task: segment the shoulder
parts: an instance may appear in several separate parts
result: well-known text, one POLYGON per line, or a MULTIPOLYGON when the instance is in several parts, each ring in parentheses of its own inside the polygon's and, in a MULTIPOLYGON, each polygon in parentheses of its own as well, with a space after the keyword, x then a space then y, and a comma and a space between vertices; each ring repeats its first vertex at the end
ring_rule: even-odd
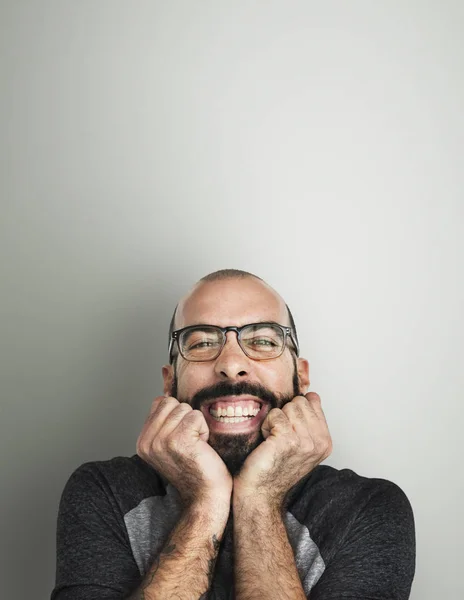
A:
POLYGON ((354 598, 408 598, 415 569, 415 529, 412 507, 404 491, 395 483, 386 479, 363 476, 350 469, 338 469, 325 465, 320 465, 307 478, 295 503, 296 517, 307 527, 323 558, 326 568, 314 591, 314 598, 341 597, 346 594, 354 598))
POLYGON ((381 478, 374 478, 361 475, 351 469, 346 468, 342 469, 338 469, 328 465, 319 465, 311 474, 306 483, 306 490, 311 489, 320 493, 334 495, 339 495, 351 499, 356 497, 360 494, 367 498, 383 496, 385 495, 401 497, 405 495, 402 489, 393 481, 381 478))
POLYGON ((331 511, 335 518, 347 512, 352 518, 368 512, 372 515, 377 512, 382 514, 384 518, 389 514, 399 514, 413 522, 413 513, 409 499, 399 485, 390 480, 363 476, 348 468, 337 469, 328 465, 319 465, 304 481, 295 500, 295 507, 304 512, 311 507, 311 511, 318 510, 331 511))
POLYGON ((61 504, 66 503, 76 504, 84 501, 94 504, 109 503, 116 503, 125 512, 138 503, 145 497, 165 494, 165 487, 163 481, 156 471, 141 459, 137 454, 131 457, 118 456, 107 460, 86 462, 82 464, 73 471, 65 485, 62 496, 61 504))

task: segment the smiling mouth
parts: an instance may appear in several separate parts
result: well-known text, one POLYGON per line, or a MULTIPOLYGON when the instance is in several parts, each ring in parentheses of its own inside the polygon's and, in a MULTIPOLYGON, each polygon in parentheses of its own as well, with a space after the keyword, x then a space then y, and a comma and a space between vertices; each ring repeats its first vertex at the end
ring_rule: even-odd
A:
POLYGON ((241 399, 237 396, 233 401, 225 398, 224 399, 220 399, 210 404, 207 408, 208 412, 215 421, 223 423, 239 423, 252 420, 256 417, 261 410, 262 406, 261 402, 251 398, 241 399))

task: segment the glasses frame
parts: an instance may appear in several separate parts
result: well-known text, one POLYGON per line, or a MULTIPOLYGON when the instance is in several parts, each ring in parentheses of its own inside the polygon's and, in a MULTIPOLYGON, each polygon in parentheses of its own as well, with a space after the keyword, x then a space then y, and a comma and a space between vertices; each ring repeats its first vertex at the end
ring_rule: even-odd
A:
POLYGON ((259 322, 244 325, 240 327, 235 326, 231 326, 223 328, 215 325, 205 324, 192 325, 173 331, 169 343, 169 360, 171 365, 174 359, 172 352, 174 344, 177 341, 177 347, 180 355, 186 360, 190 362, 207 362, 215 360, 219 357, 227 341, 226 333, 230 331, 235 331, 237 335, 237 341, 241 349, 248 358, 259 361, 266 360, 272 360, 281 356, 287 346, 287 338, 291 338, 297 358, 299 355, 299 347, 293 331, 291 327, 285 326, 275 322, 259 322), (283 341, 282 350, 280 354, 274 357, 261 359, 250 357, 246 352, 241 343, 241 333, 243 329, 258 325, 265 326, 270 325, 279 327, 282 331, 283 335, 283 341), (213 358, 205 360, 190 360, 184 356, 180 348, 179 340, 180 336, 184 331, 203 328, 213 328, 222 332, 223 338, 223 343, 217 355, 213 358))

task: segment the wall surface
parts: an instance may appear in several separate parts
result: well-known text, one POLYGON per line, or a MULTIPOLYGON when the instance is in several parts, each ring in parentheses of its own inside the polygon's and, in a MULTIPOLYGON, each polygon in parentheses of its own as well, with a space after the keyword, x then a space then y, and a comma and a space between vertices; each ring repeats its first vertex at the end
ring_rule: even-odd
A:
POLYGON ((135 453, 135 442, 154 396, 161 394, 161 367, 166 361, 168 322, 177 299, 200 277, 218 268, 233 267, 254 271, 281 292, 295 314, 304 355, 310 360, 311 390, 319 392, 334 441, 334 451, 327 464, 394 481, 406 492, 414 509, 417 532, 417 567, 411 600, 457 600, 463 597, 462 505, 463 337, 464 42, 464 3, 457 1, 222 1, 4 0, 0 3, 1 369, 0 448, 1 474, 0 597, 15 600, 48 598, 54 582, 56 517, 61 491, 71 472, 82 462, 135 453))

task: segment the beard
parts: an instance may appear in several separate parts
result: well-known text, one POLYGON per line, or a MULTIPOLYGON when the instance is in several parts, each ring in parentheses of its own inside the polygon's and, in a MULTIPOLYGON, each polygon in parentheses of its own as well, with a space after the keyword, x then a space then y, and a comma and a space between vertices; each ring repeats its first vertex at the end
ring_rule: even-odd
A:
MULTIPOLYGON (((260 384, 245 381, 235 383, 224 381, 209 387, 200 390, 190 398, 179 398, 178 393, 178 382, 175 363, 174 366, 174 377, 170 394, 180 402, 185 402, 191 405, 194 410, 199 410, 205 401, 232 395, 237 396, 245 394, 255 396, 271 408, 281 408, 296 396, 300 395, 296 358, 292 355, 294 370, 292 380, 292 394, 275 394, 260 384)), ((257 431, 250 433, 229 433, 211 433, 208 442, 219 455, 226 465, 231 475, 235 477, 240 471, 247 457, 264 439, 260 427, 257 431)))

